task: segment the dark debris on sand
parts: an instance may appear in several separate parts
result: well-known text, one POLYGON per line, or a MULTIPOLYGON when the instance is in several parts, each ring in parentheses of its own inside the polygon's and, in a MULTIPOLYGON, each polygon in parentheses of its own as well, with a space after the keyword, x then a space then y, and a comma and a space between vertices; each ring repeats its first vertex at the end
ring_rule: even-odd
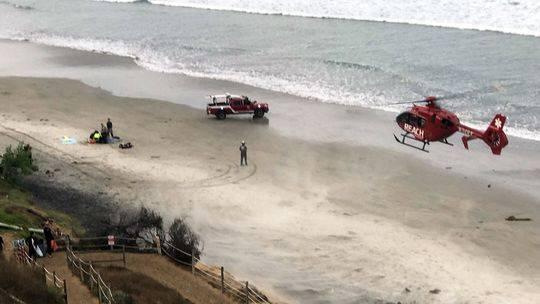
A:
POLYGON ((41 176, 32 176, 23 180, 21 184, 22 188, 31 193, 36 203, 46 208, 60 211, 69 215, 78 220, 85 229, 89 235, 99 235, 108 229, 110 216, 117 209, 113 200, 97 193, 88 193, 56 183, 52 183, 41 176))

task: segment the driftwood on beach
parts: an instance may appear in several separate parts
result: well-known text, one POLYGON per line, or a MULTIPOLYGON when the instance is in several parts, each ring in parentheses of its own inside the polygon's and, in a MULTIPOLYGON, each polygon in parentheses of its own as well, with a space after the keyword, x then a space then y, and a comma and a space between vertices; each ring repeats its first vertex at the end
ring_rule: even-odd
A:
POLYGON ((514 216, 510 216, 505 219, 507 221, 531 221, 531 218, 518 218, 514 216))

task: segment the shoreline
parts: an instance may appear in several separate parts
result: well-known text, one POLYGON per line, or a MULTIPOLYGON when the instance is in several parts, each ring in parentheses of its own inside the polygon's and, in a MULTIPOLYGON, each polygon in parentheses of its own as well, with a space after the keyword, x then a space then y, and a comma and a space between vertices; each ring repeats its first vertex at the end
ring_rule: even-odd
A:
MULTIPOLYGON (((212 263, 223 264, 234 273, 252 279, 263 289, 293 302, 318 303, 329 299, 346 303, 361 299, 416 300, 422 303, 444 303, 454 300, 481 297, 489 304, 514 297, 512 293, 527 294, 532 304, 538 295, 531 291, 538 285, 536 268, 537 258, 526 253, 537 248, 540 240, 536 222, 511 226, 504 222, 504 217, 515 211, 539 218, 534 198, 501 188, 486 188, 484 182, 426 164, 407 162, 407 155, 378 147, 305 140, 285 136, 267 125, 244 119, 231 119, 223 123, 207 117, 197 109, 162 101, 119 97, 70 79, 0 78, 0 90, 10 92, 1 96, 4 107, 0 125, 17 131, 20 136, 30 135, 51 147, 41 147, 65 162, 73 162, 75 156, 82 171, 110 178, 119 205, 137 206, 141 203, 172 216, 186 213, 206 241, 207 260, 212 263), (94 124, 107 115, 112 116, 120 136, 136 145, 132 151, 122 151, 111 145, 81 145, 94 124), (245 138, 250 148, 250 168, 240 168, 237 163, 236 145, 239 138, 245 138), (58 140, 64 135, 77 137, 79 144, 65 147, 58 140), (434 184, 429 195, 421 191, 425 179, 434 184), (434 298, 426 291, 431 288, 441 288, 444 294, 434 298), (420 288, 407 295, 401 293, 409 285, 420 288), (484 281, 469 277, 473 272, 487 276, 484 281), (519 285, 507 283, 514 280, 522 281, 519 285), (510 207, 506 202, 515 200, 510 207)), ((73 182, 73 176, 59 174, 58 178, 73 182)))
POLYGON ((540 171, 530 168, 540 168, 540 160, 533 155, 540 152, 540 142, 509 136, 510 144, 505 149, 500 157, 493 156, 485 145, 478 141, 470 143, 470 150, 463 149, 459 134, 449 138, 456 146, 433 145, 432 154, 425 155, 414 150, 396 145, 391 134, 402 131, 395 126, 394 113, 361 107, 315 102, 308 99, 233 82, 148 71, 133 62, 133 58, 101 53, 75 50, 70 48, 49 46, 27 42, 16 42, 0 39, 0 47, 10 54, 12 59, 5 61, 0 60, 0 76, 47 77, 77 79, 93 87, 101 88, 118 96, 137 98, 148 98, 188 106, 195 109, 203 109, 206 101, 204 97, 211 93, 217 93, 234 90, 271 103, 271 120, 265 120, 269 128, 287 137, 317 142, 348 144, 360 146, 367 145, 387 149, 408 156, 415 162, 425 162, 439 169, 445 169, 462 176, 484 180, 488 184, 496 184, 518 190, 540 198, 540 171), (304 107, 309 107, 309 116, 304 116, 304 107), (518 164, 511 159, 521 159, 518 164))

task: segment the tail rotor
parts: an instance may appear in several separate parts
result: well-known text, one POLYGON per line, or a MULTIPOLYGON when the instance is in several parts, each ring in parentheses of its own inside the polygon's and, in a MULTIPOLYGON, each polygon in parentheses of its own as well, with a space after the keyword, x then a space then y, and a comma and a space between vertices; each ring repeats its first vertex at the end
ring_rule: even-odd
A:
POLYGON ((481 138, 491 149, 493 154, 500 155, 502 151, 502 149, 508 145, 508 139, 503 129, 504 125, 506 121, 506 117, 501 114, 497 114, 492 121, 488 127, 485 132, 482 132, 466 126, 462 125, 460 127, 461 132, 467 134, 461 138, 466 149, 468 149, 468 141, 478 138, 481 138))

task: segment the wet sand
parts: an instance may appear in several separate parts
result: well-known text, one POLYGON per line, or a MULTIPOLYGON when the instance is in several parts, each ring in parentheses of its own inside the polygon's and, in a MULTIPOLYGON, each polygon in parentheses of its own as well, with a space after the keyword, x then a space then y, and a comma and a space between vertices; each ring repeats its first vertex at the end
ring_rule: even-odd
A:
MULTIPOLYGON (((33 76, 75 78, 97 86, 106 79, 115 94, 144 97, 140 98, 119 97, 74 80, 35 78, 1 78, 0 144, 8 143, 7 135, 30 143, 43 153, 72 164, 91 175, 98 172, 108 194, 124 206, 146 205, 162 212, 169 221, 178 216, 187 216, 205 240, 205 261, 224 266, 238 276, 275 293, 280 299, 302 303, 369 303, 377 300, 428 303, 538 303, 540 299, 540 243, 538 197, 531 187, 537 184, 538 162, 533 161, 536 144, 518 140, 510 142, 524 148, 512 150, 501 160, 486 156, 487 150, 476 144, 469 154, 460 147, 433 146, 432 154, 419 156, 381 139, 380 133, 389 129, 385 121, 391 114, 333 105, 321 105, 293 97, 230 83, 143 72, 126 59, 50 48, 41 53, 32 51, 33 45, 3 43, 2 47, 53 61, 62 54, 73 59, 60 63, 67 68, 36 65, 33 76), (218 122, 200 110, 204 95, 217 91, 241 91, 245 90, 272 102, 270 116, 260 121, 240 117, 218 122), (90 145, 84 143, 89 134, 110 116, 115 124, 115 133, 136 147, 130 150, 119 150, 116 145, 90 145), (238 146, 241 140, 247 140, 249 167, 240 167, 238 146), (533 222, 507 222, 503 219, 509 215, 532 217, 533 222), (77 138, 79 144, 63 145, 60 140, 63 135, 77 138), (303 118, 290 109, 302 106, 311 111, 303 118), (160 93, 165 101, 195 105, 200 108, 149 99, 160 93), (168 92, 182 92, 173 99, 168 92), (436 288, 442 291, 438 294, 429 293, 436 288), (132 78, 119 77, 129 72, 132 78), (124 79, 112 84, 110 79, 124 79), (80 75, 82 65, 87 73, 80 75), (147 76, 147 84, 139 82, 147 76), (163 90, 155 90, 162 82, 163 90)), ((1 63, 0 74, 25 75, 24 60, 19 63, 1 63), (14 73, 13 64, 22 70, 14 73)), ((54 179, 84 187, 77 177, 59 174, 54 179)))

